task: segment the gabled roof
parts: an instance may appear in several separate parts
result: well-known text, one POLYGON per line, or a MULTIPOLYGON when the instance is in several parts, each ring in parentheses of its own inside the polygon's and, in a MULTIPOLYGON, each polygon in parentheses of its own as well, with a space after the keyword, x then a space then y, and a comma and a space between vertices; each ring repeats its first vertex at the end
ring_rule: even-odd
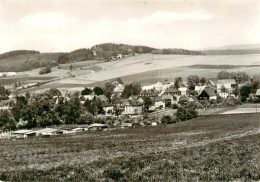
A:
POLYGON ((257 89, 255 96, 256 94, 256 96, 260 96, 260 89, 257 89))
POLYGON ((208 80, 207 83, 212 85, 215 86, 216 85, 216 81, 210 80, 208 80))
POLYGON ((179 93, 181 92, 177 89, 173 87, 168 87, 170 88, 166 89, 165 93, 179 93))
POLYGON ((217 84, 236 84, 236 83, 235 79, 224 79, 223 80, 219 80, 218 79, 217 84))
POLYGON ((181 96, 179 100, 180 101, 188 101, 188 97, 184 96, 181 96))
POLYGON ((26 134, 33 133, 36 131, 30 130, 25 129, 23 130, 18 130, 13 132, 13 134, 26 134))
POLYGON ((107 102, 109 99, 104 95, 100 95, 96 97, 101 100, 103 102, 107 102))
POLYGON ((196 96, 190 96, 190 98, 189 99, 194 101, 195 102, 199 102, 196 96))
POLYGON ((187 91, 189 89, 185 87, 181 87, 177 90, 182 91, 187 91))
POLYGON ((109 125, 105 124, 96 123, 92 124, 89 126, 89 128, 94 127, 107 127, 109 125))
POLYGON ((203 85, 201 86, 195 86, 195 91, 204 90, 204 88, 207 86, 203 85))
POLYGON ((40 132, 51 133, 53 133, 59 131, 59 129, 50 128, 47 128, 40 130, 40 132))
POLYGON ((132 106, 139 106, 143 105, 143 104, 134 99, 132 100, 128 100, 128 102, 127 103, 132 106))
POLYGON ((201 92, 205 91, 210 97, 215 96, 216 96, 216 95, 213 89, 207 87, 201 92))
POLYGON ((158 91, 154 89, 150 89, 146 90, 142 90, 140 93, 140 95, 146 94, 149 95, 147 94, 151 95, 155 95, 158 94, 158 91))

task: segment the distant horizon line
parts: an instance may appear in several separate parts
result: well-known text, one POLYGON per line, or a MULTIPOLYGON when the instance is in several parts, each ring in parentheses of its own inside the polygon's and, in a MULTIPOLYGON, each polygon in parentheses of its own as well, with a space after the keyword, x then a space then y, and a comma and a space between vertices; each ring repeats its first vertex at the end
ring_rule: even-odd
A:
POLYGON ((7 51, 2 52, 1 50, 0 53, 1 54, 2 54, 15 51, 38 51, 39 53, 66 53, 81 49, 90 49, 96 45, 105 44, 118 44, 134 46, 143 46, 152 48, 157 49, 181 49, 193 51, 199 51, 212 50, 217 49, 234 46, 259 46, 260 49, 260 43, 255 43, 249 44, 251 43, 243 44, 230 44, 222 46, 212 47, 203 48, 197 49, 192 49, 177 47, 179 48, 174 47, 176 48, 157 48, 153 46, 138 44, 119 43, 110 42, 106 42, 104 43, 94 44, 93 46, 89 47, 82 47, 70 50, 71 51, 56 51, 54 52, 55 48, 51 49, 49 52, 45 51, 41 51, 36 49, 15 49, 7 51))

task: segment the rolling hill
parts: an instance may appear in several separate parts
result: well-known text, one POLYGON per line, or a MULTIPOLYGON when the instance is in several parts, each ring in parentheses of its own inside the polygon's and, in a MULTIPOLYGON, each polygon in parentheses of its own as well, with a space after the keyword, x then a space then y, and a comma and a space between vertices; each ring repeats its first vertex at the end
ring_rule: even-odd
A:
POLYGON ((145 54, 150 53, 154 55, 198 55, 202 56, 211 55, 237 55, 256 54, 260 54, 260 44, 240 45, 227 46, 216 48, 209 50, 199 51, 195 51, 183 49, 158 49, 150 47, 138 45, 117 44, 111 43, 105 43, 103 44, 99 44, 94 46, 89 49, 84 48, 76 50, 70 52, 60 53, 40 53, 39 51, 31 50, 18 50, 0 54, 0 72, 4 72, 8 71, 15 72, 27 71, 47 66, 56 66, 59 64, 73 63, 78 62, 94 60, 110 60, 111 57, 120 54, 125 55, 132 56, 137 53, 140 54, 145 54))
POLYGON ((260 44, 243 44, 239 45, 230 45, 218 47, 212 48, 208 48, 205 50, 225 50, 229 49, 234 50, 251 49, 260 49, 260 44))

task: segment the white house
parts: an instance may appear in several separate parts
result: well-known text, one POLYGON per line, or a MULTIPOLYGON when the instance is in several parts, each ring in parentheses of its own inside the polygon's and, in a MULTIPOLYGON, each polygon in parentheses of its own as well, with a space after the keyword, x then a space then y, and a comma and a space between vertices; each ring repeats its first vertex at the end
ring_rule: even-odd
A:
POLYGON ((144 86, 143 85, 142 90, 149 90, 154 89, 160 92, 164 91, 172 85, 171 83, 164 84, 160 82, 158 82, 155 84, 144 86))
POLYGON ((180 87, 178 90, 181 92, 181 95, 187 95, 188 93, 188 88, 184 87, 180 87))
POLYGON ((157 126, 157 123, 156 122, 152 122, 152 126, 157 126))
POLYGON ((122 59, 122 54, 117 54, 117 59, 122 59))
POLYGON ((226 88, 229 93, 231 93, 234 88, 238 86, 238 85, 235 80, 236 79, 226 79, 222 80, 218 80, 217 83, 217 91, 218 93, 223 92, 220 90, 224 87, 226 88))
POLYGON ((108 106, 104 106, 103 109, 104 110, 106 114, 112 114, 114 110, 114 106, 112 105, 106 105, 108 106))
POLYGON ((86 99, 84 100, 93 100, 93 99, 95 95, 93 94, 89 94, 91 95, 84 95, 82 96, 86 99))
POLYGON ((114 88, 113 93, 114 95, 121 96, 121 94, 122 94, 124 90, 124 86, 121 84, 119 84, 114 88))
POLYGON ((156 97, 154 101, 154 105, 157 109, 158 108, 162 107, 162 109, 165 109, 165 103, 161 97, 157 97, 157 99, 156 97))
POLYGON ((198 94, 199 96, 203 90, 204 90, 206 86, 204 85, 202 86, 195 86, 195 90, 198 94))
POLYGON ((223 80, 218 80, 217 83, 217 93, 218 93, 220 97, 226 98, 230 96, 234 96, 234 94, 232 94, 233 90, 237 87, 238 87, 238 85, 235 80, 236 79, 225 79, 223 80), (223 89, 224 87, 226 91, 223 91, 223 89))

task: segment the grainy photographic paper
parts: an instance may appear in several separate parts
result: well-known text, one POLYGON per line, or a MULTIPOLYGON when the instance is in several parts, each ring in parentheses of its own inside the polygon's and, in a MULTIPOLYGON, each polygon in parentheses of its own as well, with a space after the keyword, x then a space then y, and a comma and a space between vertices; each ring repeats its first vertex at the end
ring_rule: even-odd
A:
POLYGON ((260 162, 259 158, 260 132, 260 0, 171 0, 166 1, 134 0, 76 0, 1 0, 0 5, 0 181, 50 182, 55 181, 182 181, 260 181, 260 162))

